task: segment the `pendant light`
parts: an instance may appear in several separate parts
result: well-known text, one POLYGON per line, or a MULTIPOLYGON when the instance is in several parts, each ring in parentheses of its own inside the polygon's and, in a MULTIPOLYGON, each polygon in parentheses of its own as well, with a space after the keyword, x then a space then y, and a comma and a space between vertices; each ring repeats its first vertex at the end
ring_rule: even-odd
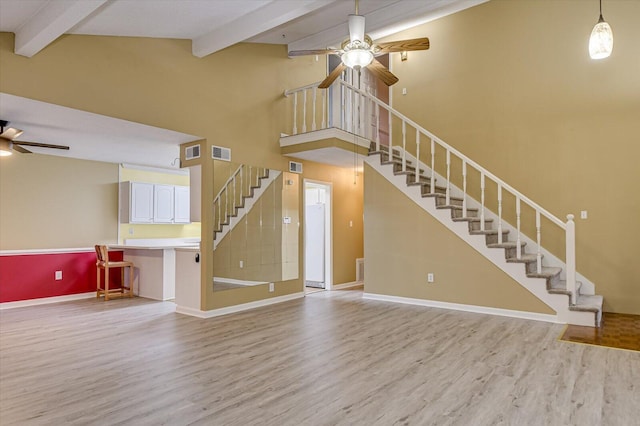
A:
POLYGON ((592 59, 603 59, 609 57, 613 48, 613 34, 610 25, 603 19, 602 12, 602 0, 600 0, 600 14, 599 19, 592 31, 589 41, 589 54, 592 59))

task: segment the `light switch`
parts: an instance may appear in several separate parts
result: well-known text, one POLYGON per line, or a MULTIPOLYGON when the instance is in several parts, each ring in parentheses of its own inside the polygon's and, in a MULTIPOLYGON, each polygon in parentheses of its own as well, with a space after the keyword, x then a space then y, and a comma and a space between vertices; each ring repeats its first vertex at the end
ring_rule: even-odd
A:
POLYGON ((582 210, 584 211, 581 211, 581 216, 580 214, 581 219, 586 219, 588 218, 588 214, 586 210, 582 210))

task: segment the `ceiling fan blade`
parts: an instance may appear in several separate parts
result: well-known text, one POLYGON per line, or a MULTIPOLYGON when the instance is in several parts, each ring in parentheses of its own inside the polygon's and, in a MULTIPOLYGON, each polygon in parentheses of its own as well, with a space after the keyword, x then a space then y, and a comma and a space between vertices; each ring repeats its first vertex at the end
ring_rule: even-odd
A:
POLYGON ((0 135, 0 137, 2 137, 6 139, 12 140, 22 135, 23 131, 18 129, 12 128, 5 128, 3 132, 0 135))
POLYGON ((16 145, 32 146, 33 147, 48 148, 64 150, 70 150, 69 146, 58 145, 41 143, 34 142, 20 141, 13 141, 14 146, 14 150, 16 145))
POLYGON ((311 55, 334 54, 341 54, 342 52, 341 50, 335 49, 318 49, 314 50, 303 50, 289 51, 288 54, 289 57, 293 57, 311 55))
POLYGON ((368 71, 369 70, 384 83, 388 86, 392 85, 399 81, 399 79, 387 69, 384 65, 374 58, 372 62, 367 67, 368 71))
POLYGON ((391 42, 381 43, 377 43, 377 47, 376 54, 380 54, 397 52, 408 51, 425 50, 429 49, 430 45, 429 39, 425 37, 425 38, 410 39, 406 40, 402 40, 391 42))
POLYGON ((27 154, 29 154, 33 152, 31 151, 26 149, 20 146, 14 144, 12 148, 14 150, 20 153, 27 154))
POLYGON ((341 63, 320 83, 321 84, 317 87, 323 89, 330 87, 333 82, 338 78, 347 67, 343 64, 345 63, 341 63))

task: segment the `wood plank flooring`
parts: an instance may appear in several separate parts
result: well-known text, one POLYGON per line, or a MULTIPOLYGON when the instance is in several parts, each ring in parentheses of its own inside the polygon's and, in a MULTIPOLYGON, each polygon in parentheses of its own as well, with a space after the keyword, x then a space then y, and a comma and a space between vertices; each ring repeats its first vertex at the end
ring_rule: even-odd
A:
POLYGON ((175 314, 173 303, 151 301, 139 298, 108 301, 86 300, 0 311, 0 425, 475 425, 640 425, 640 353, 557 341, 562 325, 364 300, 361 291, 317 292, 302 299, 209 320, 175 314))
POLYGON ((640 315, 610 313, 604 312, 602 320, 601 327, 599 328, 568 325, 562 336, 561 340, 572 342, 604 346, 621 349, 640 351, 640 315))

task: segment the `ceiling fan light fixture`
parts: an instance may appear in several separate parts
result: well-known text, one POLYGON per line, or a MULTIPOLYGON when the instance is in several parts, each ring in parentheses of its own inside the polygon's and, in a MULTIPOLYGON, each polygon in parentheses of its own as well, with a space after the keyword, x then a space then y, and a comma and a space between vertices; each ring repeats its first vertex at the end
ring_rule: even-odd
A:
POLYGON ((592 31, 589 41, 589 54, 592 59, 603 59, 609 57, 613 48, 613 34, 610 25, 603 19, 602 12, 602 5, 600 0, 600 14, 599 19, 592 31))
POLYGON ((10 141, 6 139, 2 138, 0 138, 0 157, 8 156, 12 155, 12 153, 13 143, 10 141))
POLYGON ((342 61, 347 67, 352 68, 364 67, 368 65, 373 61, 374 57, 373 53, 367 49, 353 49, 344 52, 341 57, 342 61))

